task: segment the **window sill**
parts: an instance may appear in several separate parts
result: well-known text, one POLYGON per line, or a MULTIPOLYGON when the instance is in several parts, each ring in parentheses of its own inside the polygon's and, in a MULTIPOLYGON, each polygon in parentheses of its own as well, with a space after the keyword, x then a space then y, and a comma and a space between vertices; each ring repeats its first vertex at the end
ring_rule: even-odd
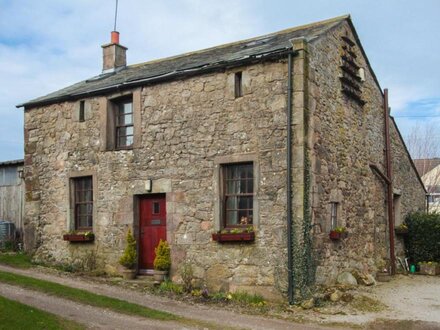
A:
POLYGON ((63 240, 71 242, 93 242, 95 238, 94 234, 93 233, 89 234, 85 234, 85 233, 83 234, 64 234, 63 236, 63 240))
POLYGON ((212 240, 220 243, 227 242, 253 242, 255 239, 255 233, 253 232, 247 232, 243 233, 213 233, 212 236, 212 240))

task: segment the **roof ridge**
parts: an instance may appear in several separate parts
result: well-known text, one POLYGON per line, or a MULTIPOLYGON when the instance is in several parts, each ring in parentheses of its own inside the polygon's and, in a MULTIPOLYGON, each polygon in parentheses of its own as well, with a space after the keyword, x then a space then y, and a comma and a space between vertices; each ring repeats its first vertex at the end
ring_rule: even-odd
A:
POLYGON ((202 53, 215 49, 219 49, 257 40, 270 37, 276 35, 289 33, 300 30, 319 26, 337 22, 342 21, 347 19, 351 19, 350 15, 346 14, 328 19, 289 28, 250 38, 214 46, 188 52, 170 56, 156 59, 149 61, 132 64, 127 66, 127 68, 134 68, 136 67, 163 61, 175 59, 202 53))

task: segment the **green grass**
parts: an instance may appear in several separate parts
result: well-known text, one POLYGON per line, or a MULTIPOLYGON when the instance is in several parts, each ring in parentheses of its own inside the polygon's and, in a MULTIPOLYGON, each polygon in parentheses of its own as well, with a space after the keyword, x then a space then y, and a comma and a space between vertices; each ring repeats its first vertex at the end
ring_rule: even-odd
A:
POLYGON ((61 318, 55 315, 35 308, 0 296, 0 330, 19 329, 32 329, 37 330, 41 329, 50 330, 62 329, 75 330, 85 329, 85 327, 75 322, 61 318))
POLYGON ((18 268, 28 269, 34 266, 31 261, 31 257, 29 255, 20 253, 0 253, 0 264, 2 264, 18 268))
POLYGON ((179 317, 170 313, 156 310, 136 304, 102 295, 92 293, 87 291, 66 286, 60 284, 15 274, 0 271, 0 282, 7 283, 13 285, 17 285, 25 288, 43 292, 81 303, 102 308, 107 308, 120 313, 139 316, 159 320, 177 320, 182 321, 182 318, 179 317))

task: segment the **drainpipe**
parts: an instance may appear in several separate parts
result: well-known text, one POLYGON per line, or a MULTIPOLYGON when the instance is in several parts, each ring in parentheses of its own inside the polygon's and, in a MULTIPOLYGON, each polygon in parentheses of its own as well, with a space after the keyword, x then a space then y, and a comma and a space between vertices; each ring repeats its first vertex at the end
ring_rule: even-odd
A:
POLYGON ((291 163, 292 140, 292 131, 291 127, 292 123, 292 95, 293 91, 292 86, 292 74, 293 68, 292 61, 293 53, 289 51, 288 58, 287 99, 287 142, 286 146, 287 158, 287 173, 286 177, 287 191, 286 190, 287 198, 286 208, 287 218, 287 246, 288 268, 288 298, 289 304, 294 304, 294 290, 293 267, 293 262, 292 258, 293 252, 292 225, 292 191, 291 186, 292 182, 291 173, 292 161, 291 163))
POLYGON ((386 152, 385 156, 386 160, 386 171, 389 182, 387 182, 387 193, 388 215, 389 230, 390 252, 391 271, 391 275, 394 275, 396 271, 396 267, 394 237, 394 221, 393 198, 393 176, 391 162, 391 144, 390 140, 389 119, 388 91, 389 89, 384 89, 384 111, 385 133, 386 152))

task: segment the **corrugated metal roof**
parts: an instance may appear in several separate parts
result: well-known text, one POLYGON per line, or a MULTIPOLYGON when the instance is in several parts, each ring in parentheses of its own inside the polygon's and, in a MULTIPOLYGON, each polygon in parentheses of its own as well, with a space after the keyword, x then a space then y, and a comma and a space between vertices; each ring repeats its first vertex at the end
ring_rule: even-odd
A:
POLYGON ((24 165, 24 160, 22 159, 18 159, 20 160, 13 160, 0 162, 0 166, 7 166, 20 165, 24 165))
POLYGON ((117 72, 102 74, 49 94, 17 106, 26 108, 76 99, 90 95, 103 94, 113 89, 120 89, 133 87, 137 84, 145 84, 178 78, 186 74, 196 74, 210 70, 217 69, 246 62, 252 59, 257 60, 269 55, 280 54, 292 47, 290 39, 302 37, 309 39, 318 37, 344 20, 350 19, 348 15, 335 18, 270 34, 250 39, 171 57, 144 63, 129 66, 117 72))

